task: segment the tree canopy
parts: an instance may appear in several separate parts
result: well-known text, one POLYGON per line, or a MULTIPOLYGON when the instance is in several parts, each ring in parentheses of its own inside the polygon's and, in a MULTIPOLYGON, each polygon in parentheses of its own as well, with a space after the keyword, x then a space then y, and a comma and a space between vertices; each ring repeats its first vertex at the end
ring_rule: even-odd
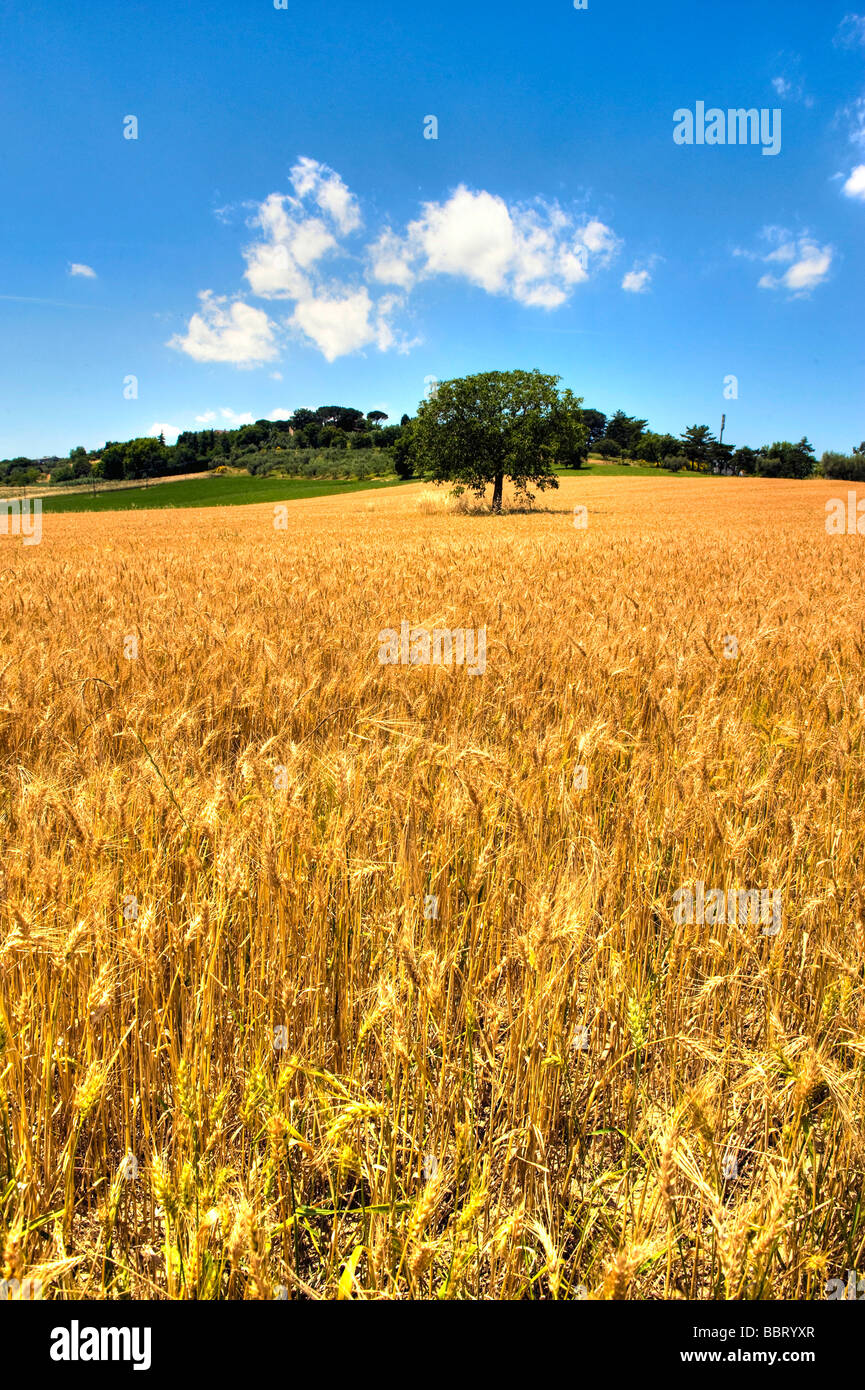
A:
POLYGON ((518 491, 531 501, 530 485, 542 490, 559 486, 552 467, 556 464, 572 465, 585 455, 586 431, 580 416, 580 401, 570 390, 558 391, 559 378, 536 371, 488 372, 440 382, 436 393, 421 402, 409 436, 408 452, 413 464, 437 482, 451 482, 457 494, 468 489, 481 496, 492 485, 492 510, 501 512, 504 479, 512 480, 518 491))
POLYGON ((604 437, 618 444, 623 451, 633 452, 639 448, 639 444, 643 431, 647 424, 647 420, 629 416, 621 410, 617 410, 613 416, 607 421, 604 437))

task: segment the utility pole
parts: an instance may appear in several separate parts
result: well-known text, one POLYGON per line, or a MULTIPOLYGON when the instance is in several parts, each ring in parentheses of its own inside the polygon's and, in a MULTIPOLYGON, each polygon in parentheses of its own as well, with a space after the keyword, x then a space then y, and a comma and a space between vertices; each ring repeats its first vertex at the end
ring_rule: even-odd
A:
POLYGON ((722 414, 721 426, 719 438, 719 444, 723 444, 723 435, 726 423, 726 415, 722 414))

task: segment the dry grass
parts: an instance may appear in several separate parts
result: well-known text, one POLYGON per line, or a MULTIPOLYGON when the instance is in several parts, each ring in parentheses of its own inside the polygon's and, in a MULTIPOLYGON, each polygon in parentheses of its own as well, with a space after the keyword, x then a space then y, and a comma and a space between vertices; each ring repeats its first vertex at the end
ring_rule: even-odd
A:
POLYGON ((825 535, 825 483, 588 478, 564 483, 535 516, 420 515, 419 489, 292 503, 287 533, 273 531, 271 509, 45 518, 42 546, 1 539, 0 833, 4 874, 0 916, 0 1278, 42 1277, 47 1296, 208 1298, 348 1297, 820 1298, 826 1278, 863 1268, 863 555, 861 539, 825 535), (784 891, 784 927, 776 938, 747 926, 677 926, 672 893, 699 878, 714 886, 770 885, 784 891), (489 629, 487 671, 378 665, 377 632, 400 623, 489 629), (586 502, 590 529, 574 530, 570 509, 586 502), (724 635, 738 637, 739 659, 723 659, 724 635), (138 660, 122 656, 128 634, 139 636, 138 660), (428 894, 439 897, 439 920, 423 917, 428 894), (588 789, 574 790, 575 766, 588 767, 588 789))

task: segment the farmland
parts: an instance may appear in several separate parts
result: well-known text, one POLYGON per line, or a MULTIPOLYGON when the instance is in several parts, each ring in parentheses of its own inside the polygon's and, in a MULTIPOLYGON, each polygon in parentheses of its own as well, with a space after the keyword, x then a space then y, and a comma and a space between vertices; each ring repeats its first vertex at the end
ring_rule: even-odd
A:
MULTIPOLYGON (((399 485, 401 480, 392 475, 353 481, 334 478, 274 477, 260 478, 239 471, 227 475, 203 474, 190 478, 166 478, 144 485, 127 483, 54 489, 50 485, 1 490, 9 497, 41 498, 43 513, 80 513, 96 511, 147 511, 165 508, 192 508, 249 505, 255 503, 289 501, 334 495, 350 495, 355 492, 399 485)), ((605 463, 591 459, 581 472, 581 476, 673 477, 677 475, 658 467, 638 464, 605 463)), ((572 476, 568 471, 558 470, 563 477, 572 476)))
POLYGON ((862 1267, 865 775, 861 537, 825 533, 826 481, 568 476, 531 511, 472 516, 424 500, 420 484, 296 499, 277 532, 269 493, 262 505, 64 516, 53 502, 38 547, 0 536, 4 597, 0 635, 0 1279, 40 1279, 47 1297, 208 1299, 339 1298, 818 1299, 828 1278, 862 1267), (378 663, 378 633, 402 624, 486 631, 486 670, 378 663), (784 906, 779 932, 745 920, 677 921, 674 895, 699 883, 723 889, 771 888, 784 906))
POLYGON ((147 511, 165 508, 192 508, 236 506, 262 502, 275 502, 344 494, 396 485, 395 478, 344 482, 331 479, 257 478, 242 474, 224 476, 211 475, 188 480, 176 479, 138 487, 107 488, 103 491, 53 494, 48 488, 41 491, 43 511, 47 513, 76 513, 96 511, 147 511))

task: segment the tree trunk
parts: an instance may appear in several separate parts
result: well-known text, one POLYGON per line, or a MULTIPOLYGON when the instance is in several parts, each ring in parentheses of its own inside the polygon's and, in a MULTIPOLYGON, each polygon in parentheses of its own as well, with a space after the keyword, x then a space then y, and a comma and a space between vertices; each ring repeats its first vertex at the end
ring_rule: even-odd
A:
POLYGON ((500 514, 502 510, 503 490, 503 473, 499 472, 495 476, 493 497, 492 500, 492 512, 500 514))

